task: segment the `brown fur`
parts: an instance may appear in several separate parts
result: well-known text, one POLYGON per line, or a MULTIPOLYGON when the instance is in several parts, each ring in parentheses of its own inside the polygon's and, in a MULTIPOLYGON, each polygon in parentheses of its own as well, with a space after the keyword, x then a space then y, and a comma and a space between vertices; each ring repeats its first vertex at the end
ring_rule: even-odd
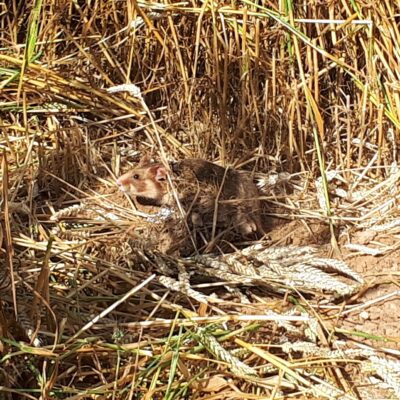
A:
POLYGON ((225 228, 233 225, 236 231, 245 237, 254 233, 263 234, 264 232, 261 221, 259 195, 258 190, 250 174, 229 168, 227 169, 202 159, 188 159, 170 164, 169 171, 160 163, 151 162, 147 157, 140 161, 137 167, 121 176, 117 181, 122 190, 129 192, 132 196, 136 197, 141 204, 162 206, 163 205, 174 206, 174 199, 168 184, 167 174, 169 174, 177 191, 179 200, 184 208, 190 215, 191 222, 195 226, 211 226, 216 221, 216 228, 225 228))

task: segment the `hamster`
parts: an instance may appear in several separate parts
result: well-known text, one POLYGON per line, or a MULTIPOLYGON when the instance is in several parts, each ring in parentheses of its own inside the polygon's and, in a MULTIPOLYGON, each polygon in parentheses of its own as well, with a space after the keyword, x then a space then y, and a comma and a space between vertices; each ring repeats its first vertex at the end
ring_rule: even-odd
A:
POLYGON ((249 173, 229 168, 225 168, 211 162, 201 159, 188 159, 171 163, 167 167, 158 162, 153 162, 147 157, 143 157, 135 168, 118 178, 117 183, 121 189, 137 199, 141 205, 164 206, 174 207, 175 201, 168 179, 169 176, 175 187, 180 202, 184 209, 190 214, 193 225, 199 226, 216 224, 217 228, 225 228, 232 224, 237 233, 245 237, 254 234, 264 234, 261 221, 259 193, 258 189, 249 173))

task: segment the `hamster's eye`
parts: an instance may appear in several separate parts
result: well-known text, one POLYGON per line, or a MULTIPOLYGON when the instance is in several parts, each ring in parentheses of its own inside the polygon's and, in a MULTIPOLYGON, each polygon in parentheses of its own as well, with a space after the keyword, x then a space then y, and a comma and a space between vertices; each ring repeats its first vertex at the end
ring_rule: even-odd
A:
POLYGON ((133 179, 138 180, 139 179, 139 175, 138 174, 134 174, 133 177, 133 179))

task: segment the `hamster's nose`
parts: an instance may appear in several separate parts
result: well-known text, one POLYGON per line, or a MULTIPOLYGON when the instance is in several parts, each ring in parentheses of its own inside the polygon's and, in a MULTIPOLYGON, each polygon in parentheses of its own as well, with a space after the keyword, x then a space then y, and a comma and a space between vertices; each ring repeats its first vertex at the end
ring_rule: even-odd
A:
POLYGON ((119 177, 116 181, 117 184, 120 188, 124 187, 124 186, 126 183, 124 179, 122 178, 124 177, 119 177))

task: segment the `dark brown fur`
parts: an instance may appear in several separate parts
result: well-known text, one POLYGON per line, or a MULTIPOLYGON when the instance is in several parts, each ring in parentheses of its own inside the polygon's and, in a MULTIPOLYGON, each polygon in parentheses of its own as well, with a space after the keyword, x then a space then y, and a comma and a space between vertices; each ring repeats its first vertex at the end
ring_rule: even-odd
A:
POLYGON ((180 202, 184 209, 189 213, 194 226, 211 226, 215 222, 217 228, 227 228, 232 225, 243 236, 248 236, 254 233, 264 234, 260 214, 260 205, 258 190, 250 174, 244 171, 238 171, 231 168, 225 168, 202 159, 186 159, 169 165, 168 169, 159 163, 153 163, 145 157, 140 162, 136 168, 121 176, 117 182, 123 190, 127 191, 142 204, 160 206, 164 205, 173 206, 175 201, 169 186, 167 176, 171 177, 180 202))

